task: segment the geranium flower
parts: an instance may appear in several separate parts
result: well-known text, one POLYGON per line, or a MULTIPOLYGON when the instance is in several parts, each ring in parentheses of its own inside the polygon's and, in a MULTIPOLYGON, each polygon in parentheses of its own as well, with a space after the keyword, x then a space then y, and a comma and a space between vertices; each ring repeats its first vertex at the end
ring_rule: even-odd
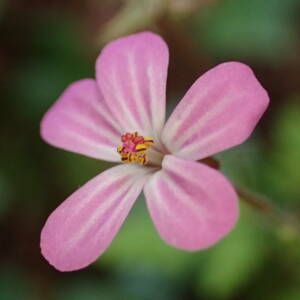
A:
POLYGON ((46 114, 41 123, 41 136, 51 145, 98 159, 122 163, 98 175, 74 193, 50 215, 41 233, 41 247, 43 256, 58 270, 67 271, 80 269, 95 261, 110 244, 140 193, 144 192, 150 214, 161 238, 174 247, 190 251, 202 249, 212 246, 232 230, 238 218, 238 207, 237 194, 228 180, 218 171, 198 161, 242 143, 251 133, 267 107, 269 101, 268 96, 248 66, 237 62, 229 62, 221 64, 201 76, 188 91, 165 123, 166 82, 169 55, 167 45, 158 35, 148 32, 144 32, 115 40, 105 47, 96 62, 96 79, 85 79, 71 84, 46 114))

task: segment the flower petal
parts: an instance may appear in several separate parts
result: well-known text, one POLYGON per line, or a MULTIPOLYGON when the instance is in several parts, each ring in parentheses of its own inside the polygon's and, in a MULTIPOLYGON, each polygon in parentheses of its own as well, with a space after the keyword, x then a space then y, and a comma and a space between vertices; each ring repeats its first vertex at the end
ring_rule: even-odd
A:
POLYGON ((165 96, 168 62, 169 55, 167 46, 163 40, 157 35, 149 32, 135 34, 113 41, 104 48, 99 57, 96 64, 96 77, 106 102, 115 118, 122 126, 123 132, 128 132, 141 131, 142 135, 157 138, 157 134, 163 127, 165 116, 165 96))
POLYGON ((179 248, 191 251, 202 249, 213 245, 230 232, 237 220, 238 214, 238 205, 237 196, 232 186, 222 174, 206 165, 176 157, 172 155, 169 155, 164 157, 162 170, 156 173, 145 185, 144 190, 150 214, 162 239, 171 245, 179 248))
POLYGON ((141 167, 137 165, 132 164, 130 165, 122 165, 114 167, 102 173, 90 181, 74 193, 55 210, 49 217, 41 233, 41 245, 42 253, 52 266, 61 271, 70 271, 80 269, 88 265, 97 259, 109 245, 121 226, 129 211, 142 189, 147 176, 148 168, 141 167))
POLYGON ((70 85, 45 115, 41 123, 41 135, 45 141, 54 146, 95 158, 111 161, 121 161, 116 149, 120 142, 121 131, 111 118, 95 80, 89 79, 84 79, 70 85))
POLYGON ((270 102, 266 92, 260 84, 249 67, 241 63, 235 62, 228 62, 220 65, 207 72, 196 81, 177 106, 167 122, 162 134, 162 139, 168 149, 177 156, 197 160, 207 157, 242 143, 242 142, 248 138, 270 102))

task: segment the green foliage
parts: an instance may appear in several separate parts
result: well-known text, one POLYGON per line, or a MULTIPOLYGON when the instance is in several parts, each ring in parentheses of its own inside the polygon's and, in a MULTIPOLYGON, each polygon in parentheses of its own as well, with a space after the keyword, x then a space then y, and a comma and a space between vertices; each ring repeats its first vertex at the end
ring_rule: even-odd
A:
POLYGON ((8 1, 4 0, 1 0, 0 3, 0 21, 4 13, 7 3, 6 2, 8 1))
POLYGON ((12 264, 1 265, 0 276, 0 299, 11 300, 18 300, 22 299, 27 300, 38 300, 37 294, 34 290, 30 288, 31 283, 29 281, 26 277, 24 271, 18 267, 12 264))
POLYGON ((32 54, 29 60, 19 67, 14 84, 13 96, 16 100, 15 107, 23 117, 26 117, 33 121, 37 121, 47 109, 58 97, 69 84, 76 80, 88 77, 92 77, 94 72, 94 62, 87 59, 87 50, 84 46, 78 32, 78 25, 71 19, 64 16, 54 14, 43 16, 44 20, 37 20, 32 33, 32 39, 27 42, 31 44, 32 54))
POLYGON ((87 157, 86 156, 57 149, 51 148, 53 149, 49 149, 49 163, 53 165, 56 171, 56 179, 60 182, 64 182, 65 188, 71 191, 75 189, 86 182, 107 169, 115 165, 115 164, 87 157))
POLYGON ((9 201, 11 200, 12 189, 10 184, 7 179, 3 174, 0 174, 0 219, 8 210, 10 205, 9 201))
POLYGON ((119 300, 123 299, 138 300, 142 299, 147 300, 157 299, 158 300, 173 300, 180 299, 169 286, 171 285, 158 274, 147 269, 140 269, 136 268, 134 269, 126 268, 115 275, 114 281, 110 278, 99 281, 98 276, 89 276, 81 277, 71 280, 64 284, 59 286, 58 290, 52 295, 54 300, 63 300, 67 299, 74 300, 119 300), (118 289, 114 287, 118 285, 118 289))
POLYGON ((225 57, 228 59, 240 59, 251 58, 259 60, 263 62, 269 62, 279 64, 283 62, 291 52, 296 42, 296 33, 294 29, 294 24, 293 13, 297 4, 297 0, 289 0, 285 1, 279 0, 267 0, 263 1, 259 0, 225 0, 220 3, 206 12, 206 18, 203 19, 203 12, 199 14, 198 25, 202 27, 198 33, 198 37, 209 53, 213 53, 218 57, 225 57))
POLYGON ((294 204, 299 206, 300 191, 299 188, 300 184, 299 167, 300 139, 299 129, 300 127, 300 107, 299 102, 300 96, 295 99, 295 102, 287 102, 277 114, 276 124, 272 130, 272 135, 271 135, 274 151, 271 151, 271 156, 272 172, 270 172, 274 177, 272 184, 282 191, 285 203, 294 204))
POLYGON ((239 292, 239 290, 250 282, 261 269, 266 253, 266 236, 259 226, 255 222, 256 216, 246 207, 242 207, 241 217, 236 227, 232 233, 222 241, 210 250, 205 262, 201 268, 197 276, 197 284, 199 293, 204 293, 214 299, 219 299, 228 298, 239 292))
POLYGON ((153 268, 157 268, 163 273, 169 276, 182 276, 182 273, 186 270, 191 259, 191 254, 173 248, 165 244, 160 238, 156 231, 145 206, 145 202, 143 197, 140 198, 122 228, 118 235, 108 250, 99 261, 99 266, 105 263, 129 266, 134 265, 141 265, 152 266, 153 268))
POLYGON ((58 290, 53 294, 53 299, 58 300, 63 300, 67 299, 74 300, 114 300, 121 299, 121 297, 126 295, 123 290, 119 290, 113 289, 112 283, 106 282, 99 282, 95 277, 87 278, 81 278, 70 281, 60 286, 58 290))

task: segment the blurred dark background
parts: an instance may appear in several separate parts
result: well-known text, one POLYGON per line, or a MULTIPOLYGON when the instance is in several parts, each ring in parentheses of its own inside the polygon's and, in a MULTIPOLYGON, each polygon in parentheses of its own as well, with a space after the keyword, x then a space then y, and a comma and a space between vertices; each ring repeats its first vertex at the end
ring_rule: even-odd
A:
POLYGON ((191 299, 249 299, 300 300, 300 235, 297 229, 300 216, 300 0, 294 0, 101 0, 0 0, 0 80, 1 96, 0 241, 0 300, 64 299, 69 300, 160 299, 164 300, 191 299), (46 218, 54 208, 81 185, 106 168, 109 164, 53 148, 43 142, 39 136, 39 123, 43 115, 69 83, 85 77, 94 77, 94 62, 104 44, 117 37, 143 30, 151 30, 161 34, 169 45, 170 61, 168 84, 168 108, 174 107, 194 80, 205 71, 223 61, 238 60, 250 65, 271 96, 271 105, 251 138, 244 144, 219 156, 223 170, 233 182, 265 196, 282 211, 278 218, 257 210, 241 199, 241 218, 234 231, 221 242, 211 249, 194 253, 186 253, 167 246, 157 235, 146 210, 143 198, 139 200, 116 239, 101 258, 89 268, 73 273, 61 273, 50 267, 39 253, 39 235, 46 218))

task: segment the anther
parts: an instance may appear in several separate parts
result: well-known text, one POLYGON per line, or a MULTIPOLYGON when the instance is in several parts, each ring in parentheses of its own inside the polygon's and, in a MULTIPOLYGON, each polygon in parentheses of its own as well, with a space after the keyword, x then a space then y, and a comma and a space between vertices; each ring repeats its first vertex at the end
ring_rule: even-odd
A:
POLYGON ((146 153, 149 148, 151 148, 154 142, 152 138, 140 136, 137 131, 133 133, 127 133, 121 136, 122 145, 120 145, 117 149, 117 150, 121 157, 121 161, 124 163, 129 163, 134 162, 143 165, 147 164, 148 160, 146 153))

